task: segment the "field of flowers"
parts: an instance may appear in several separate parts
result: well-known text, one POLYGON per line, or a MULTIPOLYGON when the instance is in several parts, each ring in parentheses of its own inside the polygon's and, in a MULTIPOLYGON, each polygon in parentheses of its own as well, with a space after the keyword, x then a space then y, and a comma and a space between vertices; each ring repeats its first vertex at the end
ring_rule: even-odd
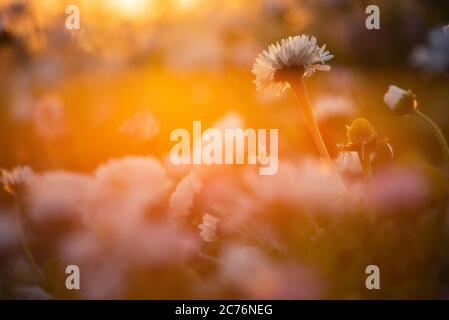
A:
POLYGON ((424 1, 276 0, 72 0, 0 0, 0 299, 449 299, 449 151, 446 141, 449 136, 449 26, 449 3, 445 0, 424 1), (278 171, 273 175, 259 175, 258 165, 176 165, 170 159, 170 133, 177 128, 191 129, 193 120, 201 120, 204 128, 278 128, 278 171), (380 30, 367 30, 365 7, 371 3, 380 7, 380 30), (67 5, 77 5, 80 10, 80 30, 66 29, 67 5), (378 266, 381 288, 367 289, 367 266, 378 266), (78 266, 80 277, 79 289, 67 289, 67 266, 78 266))

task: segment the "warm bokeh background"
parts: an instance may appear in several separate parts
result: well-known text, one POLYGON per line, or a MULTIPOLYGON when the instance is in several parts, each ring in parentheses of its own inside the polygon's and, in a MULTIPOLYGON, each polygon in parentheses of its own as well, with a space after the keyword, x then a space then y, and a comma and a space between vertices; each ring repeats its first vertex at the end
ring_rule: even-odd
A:
MULTIPOLYGON (((330 61, 332 72, 321 72, 306 80, 325 141, 336 158, 335 144, 346 140, 346 126, 357 116, 366 117, 381 134, 390 137, 395 154, 394 163, 427 163, 435 168, 443 166, 440 150, 427 127, 416 118, 396 118, 381 101, 389 84, 412 89, 418 97, 420 107, 440 126, 444 134, 449 138, 449 30, 446 34, 442 28, 449 23, 449 4, 447 0, 361 1, 339 0, 161 0, 0 0, 0 166, 8 169, 24 163, 38 172, 59 169, 90 173, 107 160, 128 155, 153 155, 164 160, 172 145, 168 136, 174 128, 191 128, 192 120, 201 120, 206 127, 227 116, 240 116, 247 128, 279 128, 279 159, 309 155, 316 156, 316 151, 291 92, 276 97, 255 90, 251 68, 257 54, 269 44, 287 36, 305 33, 316 36, 336 57, 330 61), (365 29, 365 7, 376 3, 381 9, 381 30, 365 29), (78 5, 81 12, 81 30, 65 29, 65 7, 70 4, 78 5), (123 129, 123 122, 136 114, 147 117, 148 131, 130 132, 123 129)), ((427 260, 424 252, 408 269, 417 276, 424 272, 428 277, 424 284, 411 282, 376 297, 447 297, 440 280, 435 280, 433 260, 427 260)), ((357 294, 358 285, 347 284, 344 276, 327 297, 350 298, 365 297, 363 293, 357 294)), ((308 253, 310 259, 329 268, 323 267, 334 279, 332 248, 321 249, 323 254, 308 253)), ((387 152, 380 152, 375 160, 375 170, 390 160, 387 152)), ((424 230, 423 253, 433 242, 433 232, 424 230)), ((380 261, 389 261, 397 255, 377 249, 380 261)), ((0 199, 5 207, 12 204, 7 192, 1 192, 0 199)), ((392 270, 391 277, 400 282, 402 274, 392 270)), ((342 260, 357 255, 348 249, 342 260)), ((396 238, 383 237, 387 243, 397 243, 396 238)), ((367 226, 356 225, 361 235, 367 226)), ((209 291, 205 290, 199 297, 207 297, 209 291)), ((137 291, 135 297, 147 297, 137 291)), ((353 227, 351 218, 346 226, 353 227)), ((409 243, 402 238, 401 246, 409 243)), ((220 294, 211 297, 229 297, 220 294)))
MULTIPOLYGON (((345 96, 353 104, 355 113, 347 116, 363 115, 369 118, 378 130, 392 138, 400 156, 419 150, 421 155, 435 162, 439 156, 436 144, 424 143, 431 134, 415 121, 392 118, 381 101, 388 85, 394 83, 413 90, 420 98, 422 106, 444 128, 448 126, 446 113, 449 88, 447 73, 449 67, 447 42, 430 44, 429 33, 449 22, 448 4, 444 1, 374 1, 381 7, 381 30, 372 32, 365 28, 365 7, 372 2, 336 0, 319 1, 264 0, 260 1, 231 0, 227 1, 181 0, 47 1, 2 1, 0 27, 0 81, 1 125, 2 129, 0 163, 7 167, 20 163, 28 163, 39 169, 64 168, 88 171, 109 157, 132 153, 163 153, 170 149, 168 134, 175 127, 191 127, 191 120, 199 119, 208 125, 230 111, 240 112, 249 127, 266 127, 281 128, 281 152, 298 151, 313 152, 307 133, 297 122, 299 116, 291 96, 287 94, 277 99, 256 92, 252 83, 251 66, 258 52, 272 42, 289 35, 306 33, 317 36, 321 44, 326 43, 335 57, 331 62, 333 72, 320 74, 309 80, 311 98, 316 102, 323 95, 345 96), (56 96, 65 111, 61 116, 65 132, 54 139, 41 139, 34 128, 36 120, 33 114, 37 103, 50 96, 56 96), (160 134, 145 145, 134 145, 116 130, 126 118, 143 109, 149 110, 160 123, 160 134), (81 30, 65 30, 66 4, 78 4, 81 11, 81 30), (412 57, 421 46, 439 51, 420 64, 412 57)), ((330 146, 344 138, 345 131, 341 125, 351 121, 340 117, 339 122, 329 118, 322 122, 325 138, 330 146)))

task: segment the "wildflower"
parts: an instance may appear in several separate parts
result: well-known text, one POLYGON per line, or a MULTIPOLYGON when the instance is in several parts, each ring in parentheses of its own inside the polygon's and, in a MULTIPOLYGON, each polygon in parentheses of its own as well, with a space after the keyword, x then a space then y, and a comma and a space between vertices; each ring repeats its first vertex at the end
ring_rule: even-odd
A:
POLYGON ((5 170, 1 168, 1 175, 0 179, 6 191, 14 195, 25 187, 29 185, 34 176, 34 172, 30 167, 26 166, 19 166, 10 171, 5 170))
POLYGON ((377 208, 382 212, 397 212, 401 210, 405 210, 409 213, 416 210, 420 211, 429 200, 430 188, 429 182, 423 171, 415 167, 403 166, 389 166, 381 169, 376 176, 376 180, 373 187, 373 201, 377 208))
POLYGON ((174 191, 170 197, 169 204, 168 214, 171 220, 177 217, 183 217, 188 215, 190 211, 193 206, 194 198, 202 189, 203 185, 199 176, 195 171, 193 171, 182 179, 177 185, 174 191))
POLYGON ((119 131, 138 141, 146 141, 154 137, 158 133, 159 129, 159 125, 153 115, 148 111, 142 111, 135 114, 128 119, 120 126, 119 131))
POLYGON ((159 160, 153 157, 133 156, 129 156, 117 159, 111 159, 97 168, 93 175, 93 181, 88 185, 82 206, 83 221, 93 228, 97 227, 101 229, 116 228, 122 229, 126 226, 131 227, 141 222, 146 211, 151 209, 152 215, 161 214, 162 203, 167 200, 168 193, 172 186, 172 182, 159 160))
POLYGON ((417 116, 422 120, 428 124, 437 141, 439 145, 444 158, 449 166, 449 148, 446 140, 444 136, 438 126, 428 117, 422 112, 418 108, 418 103, 416 97, 411 90, 407 91, 396 86, 391 85, 388 90, 384 97, 384 101, 395 114, 400 116, 407 114, 413 114, 417 116))
POLYGON ((359 118, 354 120, 350 126, 347 126, 347 134, 348 142, 344 144, 338 144, 337 147, 339 151, 343 152, 362 151, 362 158, 365 158, 365 151, 374 150, 386 146, 389 150, 392 156, 393 152, 391 145, 387 142, 389 142, 389 137, 380 136, 369 122, 369 121, 363 118, 359 118))
POLYGON ((330 71, 330 67, 324 63, 334 57, 325 50, 326 46, 318 47, 316 38, 303 35, 282 39, 280 43, 272 44, 258 56, 254 65, 252 71, 256 76, 255 84, 258 89, 266 89, 278 91, 278 93, 283 91, 289 87, 289 77, 294 76, 299 78, 303 76, 308 77, 312 75, 316 70, 326 71, 330 71))
POLYGON ((257 247, 247 246, 241 246, 234 244, 225 247, 220 254, 221 263, 218 272, 220 280, 235 291, 240 292, 245 296, 254 299, 316 299, 322 297, 325 289, 326 285, 319 273, 313 270, 310 266, 299 263, 286 262, 280 263, 272 260, 261 250, 257 247))
POLYGON ((206 213, 202 218, 202 223, 198 226, 200 230, 201 230, 200 235, 203 240, 207 242, 212 242, 216 240, 217 238, 217 225, 219 221, 219 219, 214 216, 210 214, 206 213))
POLYGON ((321 162, 312 158, 306 158, 301 160, 286 160, 280 163, 278 173, 272 176, 261 178, 256 172, 250 171, 245 172, 244 179, 245 187, 247 187, 256 198, 253 202, 257 204, 254 211, 259 210, 260 211, 275 203, 279 203, 286 206, 291 206, 300 210, 306 209, 314 212, 323 211, 342 212, 347 209, 348 199, 340 182, 339 177, 336 171, 331 170, 321 162))
POLYGON ((29 206, 27 214, 33 221, 41 223, 47 223, 53 219, 60 221, 75 221, 79 218, 80 210, 80 205, 91 181, 91 177, 86 175, 60 170, 62 171, 52 171, 44 173, 38 176, 29 187, 29 191, 27 195, 27 199, 29 206))
POLYGON ((401 116, 411 113, 417 108, 417 102, 416 97, 411 90, 405 90, 398 87, 394 85, 390 85, 388 90, 384 97, 384 101, 387 105, 396 115, 401 116))
POLYGON ((371 160, 370 158, 371 152, 383 147, 387 147, 393 157, 393 150, 389 142, 389 137, 380 136, 374 128, 369 122, 369 121, 363 118, 359 118, 354 120, 350 126, 347 126, 347 135, 348 141, 344 144, 338 144, 337 149, 341 152, 350 152, 354 151, 357 152, 359 157, 366 180, 371 184, 372 180, 371 165, 371 160))
POLYGON ((324 63, 334 57, 327 51, 325 51, 326 46, 319 47, 316 43, 317 39, 306 35, 302 35, 283 39, 280 44, 272 45, 261 54, 257 58, 252 71, 256 76, 255 84, 258 89, 262 89, 275 90, 279 93, 290 87, 294 92, 298 102, 302 110, 306 124, 322 157, 326 160, 330 168, 336 170, 325 145, 315 118, 313 114, 308 92, 304 82, 302 78, 311 76, 316 70, 329 71, 331 67, 324 63))

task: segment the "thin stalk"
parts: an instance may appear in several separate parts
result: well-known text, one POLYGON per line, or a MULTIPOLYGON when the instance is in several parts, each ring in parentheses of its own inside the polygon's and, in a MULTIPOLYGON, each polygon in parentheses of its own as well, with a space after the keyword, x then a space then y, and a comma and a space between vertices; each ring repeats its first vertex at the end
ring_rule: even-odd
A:
POLYGON ((361 165, 364 177, 367 185, 370 191, 372 188, 373 181, 372 170, 371 161, 370 159, 369 152, 364 153, 363 155, 362 151, 358 151, 358 155, 361 165))
POLYGON ((296 79, 293 81, 289 81, 298 102, 302 109, 305 121, 308 128, 311 134, 321 156, 326 161, 332 166, 334 165, 325 145, 317 123, 313 114, 310 100, 307 89, 302 78, 296 79))
POLYGON ((41 280, 44 279, 44 276, 40 270, 32 254, 27 242, 23 225, 21 217, 21 214, 22 208, 19 202, 19 200, 17 196, 15 196, 15 202, 16 202, 14 210, 15 215, 17 224, 18 231, 20 239, 23 252, 24 253, 26 258, 34 271, 38 276, 41 280))
POLYGON ((432 120, 419 110, 416 108, 414 111, 415 114, 425 122, 429 125, 433 133, 437 140, 444 158, 446 162, 447 166, 449 166, 449 148, 446 140, 444 136, 439 128, 432 120))
POLYGON ((305 85, 303 78, 293 78, 288 81, 294 93, 298 103, 302 110, 306 124, 311 134, 321 156, 326 162, 331 169, 336 173, 345 192, 347 192, 346 186, 341 176, 328 152, 317 123, 313 113, 308 91, 305 85))

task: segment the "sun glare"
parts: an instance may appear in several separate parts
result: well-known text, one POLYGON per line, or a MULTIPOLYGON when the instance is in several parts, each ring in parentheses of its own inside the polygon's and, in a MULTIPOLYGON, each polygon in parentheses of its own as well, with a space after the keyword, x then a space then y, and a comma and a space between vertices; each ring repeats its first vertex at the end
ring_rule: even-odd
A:
POLYGON ((107 3, 110 7, 115 13, 127 18, 140 18, 148 14, 151 8, 153 0, 109 0, 107 3))

